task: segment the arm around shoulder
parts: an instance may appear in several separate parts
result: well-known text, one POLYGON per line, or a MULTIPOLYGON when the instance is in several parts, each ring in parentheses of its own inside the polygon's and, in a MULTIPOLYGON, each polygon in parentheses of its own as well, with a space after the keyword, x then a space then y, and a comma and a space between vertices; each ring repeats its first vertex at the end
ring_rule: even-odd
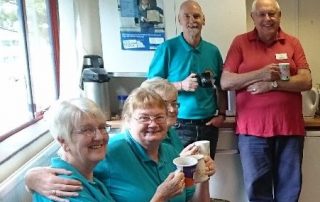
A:
POLYGON ((31 169, 26 173, 25 178, 25 184, 27 189, 37 192, 49 198, 54 195, 55 195, 58 190, 60 194, 61 192, 61 197, 66 196, 76 196, 78 195, 77 191, 82 189, 80 182, 76 180, 63 178, 56 176, 58 174, 63 174, 68 175, 72 173, 69 170, 46 167, 36 167, 31 169))

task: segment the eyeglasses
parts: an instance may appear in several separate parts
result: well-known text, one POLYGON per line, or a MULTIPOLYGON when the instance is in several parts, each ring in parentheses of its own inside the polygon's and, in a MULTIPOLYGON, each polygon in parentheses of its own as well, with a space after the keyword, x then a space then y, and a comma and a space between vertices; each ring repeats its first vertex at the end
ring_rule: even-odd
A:
POLYGON ((261 18, 263 18, 267 16, 270 18, 272 18, 276 16, 277 14, 277 12, 275 11, 271 12, 256 12, 256 15, 261 18))
POLYGON ((165 101, 165 102, 168 108, 169 106, 175 109, 178 109, 180 107, 180 103, 178 103, 174 101, 175 102, 165 101))
POLYGON ((80 129, 74 131, 73 133, 86 135, 87 136, 92 137, 96 135, 97 129, 102 134, 107 134, 111 129, 111 125, 107 124, 97 127, 90 126, 84 127, 80 129))
POLYGON ((149 116, 145 115, 143 116, 135 117, 133 118, 139 122, 139 123, 144 124, 150 124, 151 122, 152 121, 153 121, 158 124, 165 123, 166 121, 166 116, 162 115, 156 116, 149 116))

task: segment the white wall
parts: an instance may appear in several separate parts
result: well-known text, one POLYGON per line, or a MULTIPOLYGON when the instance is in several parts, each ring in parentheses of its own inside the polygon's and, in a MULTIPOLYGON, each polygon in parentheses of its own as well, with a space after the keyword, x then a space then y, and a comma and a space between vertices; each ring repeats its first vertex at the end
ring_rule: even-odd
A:
POLYGON ((83 62, 83 55, 94 54, 102 55, 101 38, 101 33, 99 15, 98 0, 59 0, 59 7, 60 41, 60 78, 61 84, 60 97, 67 98, 80 96, 79 84, 83 62))
MULTIPOLYGON (((103 0, 99 0, 100 13, 100 17, 102 37, 102 43, 103 55, 105 66, 108 72, 147 72, 150 63, 154 53, 153 51, 127 51, 121 50, 120 35, 120 23, 119 14, 117 8, 117 1, 103 0)), ((225 0, 199 0, 199 2, 202 7, 206 17, 206 25, 203 31, 203 38, 217 45, 220 49, 224 57, 233 37, 237 34, 246 31, 246 15, 245 1, 225 0), (227 8, 237 8, 235 9, 225 9, 227 8)), ((163 0, 164 2, 165 29, 167 38, 173 37, 180 33, 180 29, 176 17, 180 4, 183 0, 163 0)))
MULTIPOLYGON (((202 8, 205 16, 206 22, 202 32, 203 39, 204 39, 218 46, 224 59, 232 41, 235 36, 246 31, 246 5, 245 1, 240 0, 198 0, 198 1, 202 8)), ((176 4, 179 5, 185 0, 176 0, 176 4)), ((179 33, 181 32, 180 26, 177 24, 178 32, 179 33)), ((178 13, 179 8, 175 11, 178 13)))
POLYGON ((320 7, 320 0, 299 0, 299 9, 298 17, 299 15, 298 24, 299 29, 298 34, 299 38, 304 48, 311 69, 313 81, 313 85, 320 84, 320 11, 319 13, 320 7))

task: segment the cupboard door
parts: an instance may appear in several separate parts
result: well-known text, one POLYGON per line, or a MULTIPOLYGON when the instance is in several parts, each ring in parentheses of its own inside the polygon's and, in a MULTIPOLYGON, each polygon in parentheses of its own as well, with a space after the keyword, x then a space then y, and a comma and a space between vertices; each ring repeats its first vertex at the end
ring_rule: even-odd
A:
POLYGON ((319 162, 320 154, 320 131, 307 131, 305 140, 304 149, 304 153, 302 169, 303 175, 302 190, 299 202, 306 202, 315 201, 320 198, 320 160, 319 162))

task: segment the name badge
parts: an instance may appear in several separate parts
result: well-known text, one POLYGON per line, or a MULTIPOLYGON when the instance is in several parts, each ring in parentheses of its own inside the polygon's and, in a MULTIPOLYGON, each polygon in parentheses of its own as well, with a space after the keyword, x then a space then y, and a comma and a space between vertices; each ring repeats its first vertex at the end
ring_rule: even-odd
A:
POLYGON ((275 54, 277 60, 281 60, 288 59, 287 53, 277 53, 279 54, 275 54))

